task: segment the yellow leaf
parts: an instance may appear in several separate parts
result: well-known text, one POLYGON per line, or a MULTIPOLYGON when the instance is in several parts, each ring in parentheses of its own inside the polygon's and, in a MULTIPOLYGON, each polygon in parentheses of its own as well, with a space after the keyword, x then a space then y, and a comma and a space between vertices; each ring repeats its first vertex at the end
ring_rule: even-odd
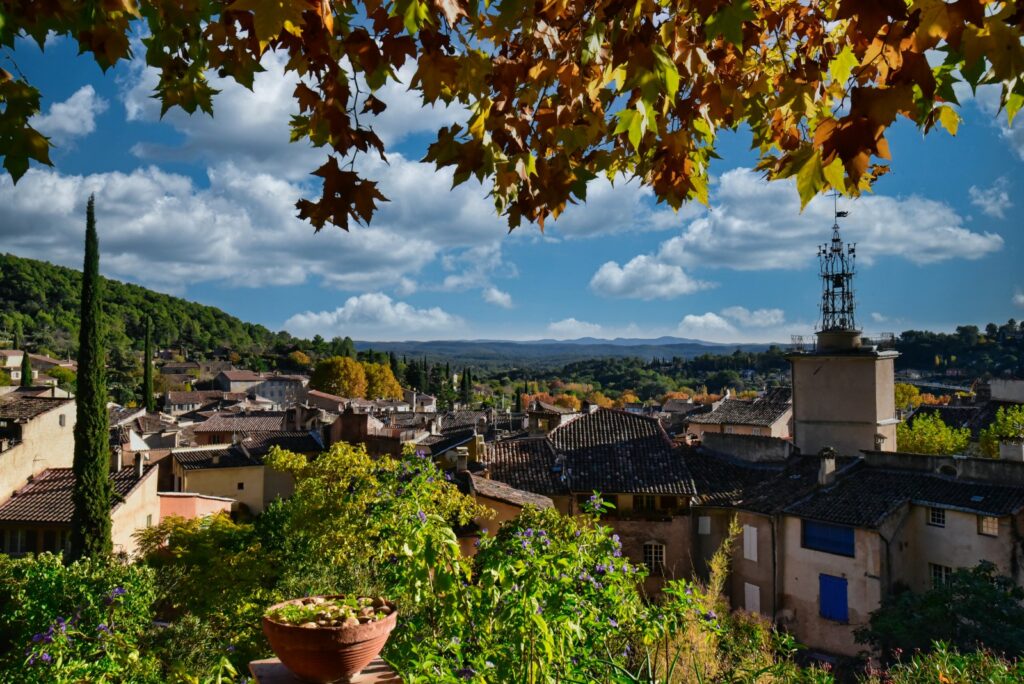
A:
POLYGON ((955 110, 951 107, 943 105, 938 108, 938 121, 953 137, 957 134, 960 119, 955 110))
POLYGON ((238 11, 253 11, 254 28, 262 49, 284 30, 297 36, 301 35, 302 11, 308 7, 305 0, 235 0, 228 9, 238 11))
POLYGON ((814 198, 823 187, 825 180, 819 151, 814 149, 797 173, 797 187, 801 200, 801 210, 814 198))
POLYGON ((833 81, 844 85, 849 78, 854 68, 860 63, 850 46, 845 46, 829 64, 829 72, 833 81))
POLYGON ((840 158, 836 157, 832 162, 823 168, 823 174, 825 179, 833 189, 842 192, 845 187, 845 168, 840 158))

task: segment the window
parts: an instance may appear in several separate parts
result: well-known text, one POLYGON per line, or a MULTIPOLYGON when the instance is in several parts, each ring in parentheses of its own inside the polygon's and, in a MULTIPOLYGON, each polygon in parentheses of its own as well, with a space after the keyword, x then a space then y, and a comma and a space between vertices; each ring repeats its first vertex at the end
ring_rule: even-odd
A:
POLYGON ((66 423, 66 415, 62 413, 62 414, 59 415, 59 426, 61 427, 65 427, 66 423))
POLYGON ((809 549, 851 557, 855 557, 854 528, 821 523, 807 520, 802 520, 802 546, 809 549))
POLYGON ((242 491, 240 490, 244 490, 244 482, 238 482, 237 485, 237 490, 242 491))
POLYGON ((651 572, 663 572, 665 561, 665 548, 664 544, 653 542, 646 542, 643 547, 643 557, 644 563, 651 572))
POLYGON ((679 506, 678 498, 674 496, 662 496, 660 500, 661 502, 661 509, 665 511, 669 511, 676 510, 679 506))
POLYGON ((711 521, 709 516, 698 516, 698 535, 710 535, 710 523, 711 521))
POLYGON ((147 514, 146 518, 146 522, 145 525, 147 528, 152 527, 152 514, 147 514))
POLYGON ((757 528, 749 525, 743 525, 743 555, 746 560, 757 562, 757 528))
POLYGON ((954 570, 950 567, 932 563, 928 563, 929 575, 932 589, 938 587, 946 583, 954 570))
POLYGON ((939 508, 930 508, 928 516, 928 525, 939 527, 945 527, 946 521, 946 510, 939 508))
POLYGON ((725 434, 733 434, 736 432, 736 428, 733 426, 725 426, 724 430, 725 434))
POLYGON ((987 536, 998 536, 999 526, 999 521, 998 517, 990 516, 978 516, 978 533, 987 536))
POLYGON ((848 622, 847 579, 825 574, 819 574, 819 611, 821 616, 827 619, 843 623, 848 622))
POLYGON ((634 510, 640 512, 653 512, 656 507, 656 497, 649 495, 638 495, 634 497, 634 510))
POLYGON ((750 583, 744 583, 744 609, 751 613, 760 613, 760 590, 758 586, 750 583))

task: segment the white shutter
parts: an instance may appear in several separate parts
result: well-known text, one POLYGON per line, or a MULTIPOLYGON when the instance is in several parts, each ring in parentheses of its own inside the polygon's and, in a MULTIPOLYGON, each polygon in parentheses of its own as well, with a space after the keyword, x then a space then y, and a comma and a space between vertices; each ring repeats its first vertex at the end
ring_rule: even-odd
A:
POLYGON ((710 535, 710 516, 698 516, 698 535, 710 535))
POLYGON ((744 583, 744 606, 747 611, 753 613, 760 613, 760 590, 758 586, 750 583, 744 583))
POLYGON ((755 562, 757 562, 757 528, 749 525, 744 525, 743 530, 743 554, 745 559, 755 562))

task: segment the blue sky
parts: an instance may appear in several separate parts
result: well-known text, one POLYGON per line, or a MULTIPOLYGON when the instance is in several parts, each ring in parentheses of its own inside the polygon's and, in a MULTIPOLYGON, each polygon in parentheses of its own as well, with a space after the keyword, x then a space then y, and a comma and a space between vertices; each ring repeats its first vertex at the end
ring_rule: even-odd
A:
MULTIPOLYGON (((294 201, 316 193, 307 173, 322 163, 325 152, 288 142, 287 121, 294 108, 279 59, 269 54, 252 93, 232 83, 217 83, 216 118, 172 112, 162 119, 151 93, 156 80, 140 56, 104 74, 68 40, 54 40, 43 53, 29 43, 0 54, 0 66, 15 71, 10 59, 45 95, 37 127, 55 141, 54 168, 33 167, 15 189, 7 176, 0 178, 0 250, 80 268, 85 199, 96 192, 104 274, 223 308, 238 317, 302 335, 346 335, 365 340, 488 338, 515 339, 675 335, 719 341, 788 341, 789 335, 813 332, 819 295, 814 246, 830 237, 832 199, 818 198, 801 214, 794 188, 784 182, 767 184, 747 169, 754 158, 742 133, 721 139, 709 209, 694 205, 674 214, 635 183, 593 184, 587 205, 572 208, 543 234, 528 225, 507 236, 504 220, 495 215, 484 188, 470 182, 449 193, 451 175, 417 162, 437 128, 459 117, 460 111, 419 108, 414 96, 391 84, 380 97, 389 105, 375 127, 389 146, 389 166, 365 160, 364 171, 380 180, 390 199, 371 226, 346 233, 329 228, 318 235, 294 217, 294 201)), ((965 93, 958 137, 936 130, 925 139, 911 124, 898 124, 890 135, 894 171, 877 183, 874 195, 842 201, 844 236, 858 243, 858 321, 865 332, 898 332, 909 328, 952 329, 955 325, 1024 318, 1024 238, 1020 216, 1024 163, 1024 116, 1012 130, 994 117, 995 93, 981 90, 975 99, 965 93)))

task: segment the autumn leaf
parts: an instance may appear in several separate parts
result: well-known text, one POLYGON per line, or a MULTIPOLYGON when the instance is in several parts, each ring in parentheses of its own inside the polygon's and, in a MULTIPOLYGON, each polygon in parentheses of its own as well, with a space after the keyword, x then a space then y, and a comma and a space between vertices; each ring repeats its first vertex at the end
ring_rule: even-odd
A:
POLYGON ((951 135, 956 136, 960 120, 959 115, 950 107, 945 105, 937 108, 937 120, 951 135))
POLYGON ((260 44, 261 49, 265 49, 268 43, 279 35, 283 30, 296 36, 301 36, 302 12, 309 7, 306 0, 235 0, 227 9, 234 11, 249 11, 253 12, 255 32, 260 44))
POLYGON ((743 44, 742 22, 755 19, 755 15, 751 7, 750 0, 730 0, 716 13, 709 17, 705 23, 705 32, 709 39, 721 36, 725 41, 738 46, 743 44))

